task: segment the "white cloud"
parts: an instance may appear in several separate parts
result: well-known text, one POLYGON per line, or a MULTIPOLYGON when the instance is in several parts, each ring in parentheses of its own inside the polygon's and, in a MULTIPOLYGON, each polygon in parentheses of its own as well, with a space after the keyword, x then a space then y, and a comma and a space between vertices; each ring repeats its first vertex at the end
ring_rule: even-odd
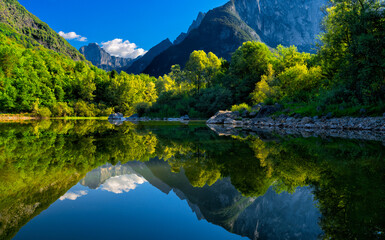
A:
POLYGON ((136 186, 144 183, 147 182, 144 178, 139 176, 135 174, 132 174, 128 175, 124 175, 116 177, 113 177, 109 179, 103 184, 102 189, 111 192, 118 194, 125 192, 130 192, 128 191, 133 190, 137 187, 136 186))
POLYGON ((87 195, 87 191, 80 191, 76 192, 68 192, 64 195, 61 197, 60 198, 61 201, 68 199, 69 200, 75 200, 80 197, 87 195))
POLYGON ((102 48, 113 56, 125 58, 129 58, 133 59, 143 55, 148 51, 138 47, 135 43, 130 43, 128 40, 124 41, 121 39, 115 39, 110 41, 104 42, 102 42, 102 48))
POLYGON ((62 31, 59 31, 58 34, 62 37, 67 40, 76 40, 82 42, 86 42, 87 40, 87 38, 77 34, 74 32, 70 32, 66 33, 62 31))

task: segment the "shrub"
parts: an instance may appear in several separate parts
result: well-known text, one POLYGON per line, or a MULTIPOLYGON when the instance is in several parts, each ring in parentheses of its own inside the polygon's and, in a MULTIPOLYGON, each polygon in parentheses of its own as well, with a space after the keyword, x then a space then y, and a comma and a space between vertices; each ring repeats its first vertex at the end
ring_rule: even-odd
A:
POLYGON ((78 101, 74 106, 74 111, 76 116, 89 117, 93 117, 97 115, 98 111, 98 109, 94 106, 96 105, 90 104, 85 103, 87 102, 82 101, 78 101))
POLYGON ((58 102, 51 108, 53 116, 62 117, 72 116, 74 114, 74 110, 66 103, 62 102, 58 102))
POLYGON ((40 108, 36 111, 35 116, 43 118, 49 118, 52 114, 50 110, 48 109, 50 108, 45 107, 41 107, 43 108, 40 108))
POLYGON ((250 112, 252 111, 251 107, 246 104, 247 103, 243 103, 238 105, 234 105, 231 107, 231 111, 237 111, 242 114, 242 113, 246 111, 250 112))

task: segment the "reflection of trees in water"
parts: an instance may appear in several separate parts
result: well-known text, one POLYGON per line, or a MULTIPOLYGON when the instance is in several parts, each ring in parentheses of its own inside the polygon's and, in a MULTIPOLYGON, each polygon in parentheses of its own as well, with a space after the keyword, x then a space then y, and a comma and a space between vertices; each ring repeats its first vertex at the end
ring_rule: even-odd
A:
POLYGON ((262 140, 257 137, 219 137, 205 127, 198 125, 166 125, 162 126, 142 125, 136 126, 127 122, 120 126, 115 126, 103 121, 45 121, 26 124, 0 124, 0 205, 1 237, 11 238, 19 228, 61 196, 89 171, 108 162, 113 164, 137 160, 145 162, 157 156, 169 164, 173 172, 183 171, 193 187, 205 187, 213 185, 217 180, 229 177, 234 187, 245 196, 256 197, 264 195, 272 185, 276 192, 294 192, 297 187, 310 185, 314 187, 314 193, 323 216, 320 223, 325 233, 325 237, 340 238, 363 238, 380 237, 379 232, 384 232, 385 228, 381 218, 385 215, 385 209, 383 205, 385 185, 383 174, 385 166, 384 159, 384 147, 379 143, 331 139, 327 140, 317 139, 288 138, 272 141, 262 140))

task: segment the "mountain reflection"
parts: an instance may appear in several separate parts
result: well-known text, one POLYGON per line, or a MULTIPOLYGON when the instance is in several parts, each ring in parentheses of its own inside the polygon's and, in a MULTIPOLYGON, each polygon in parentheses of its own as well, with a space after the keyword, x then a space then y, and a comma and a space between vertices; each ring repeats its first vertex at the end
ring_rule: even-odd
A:
POLYGON ((0 239, 10 239, 29 221, 58 200, 74 200, 87 197, 90 191, 67 191, 79 182, 90 189, 96 189, 121 194, 131 191, 146 182, 167 194, 173 191, 182 200, 186 200, 199 219, 203 219, 220 226, 231 232, 254 239, 308 239, 325 238, 348 239, 352 238, 363 239, 382 237, 385 227, 382 219, 385 214, 385 207, 382 203, 385 197, 384 164, 385 149, 381 142, 350 140, 327 138, 306 138, 291 136, 282 137, 268 133, 239 136, 219 136, 204 125, 194 123, 187 125, 174 123, 161 125, 147 124, 134 125, 126 122, 120 126, 115 126, 103 121, 44 121, 25 124, 0 124, 0 239))

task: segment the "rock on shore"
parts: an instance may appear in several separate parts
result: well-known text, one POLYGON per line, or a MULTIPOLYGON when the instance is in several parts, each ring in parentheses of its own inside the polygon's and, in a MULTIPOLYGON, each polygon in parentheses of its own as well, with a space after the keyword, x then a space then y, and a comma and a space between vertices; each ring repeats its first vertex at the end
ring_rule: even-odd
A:
POLYGON ((252 119, 248 118, 241 118, 237 112, 225 111, 220 111, 207 121, 207 124, 223 124, 235 127, 253 126, 257 127, 280 128, 309 129, 326 129, 349 130, 354 130, 377 131, 385 132, 385 117, 365 117, 355 118, 351 117, 333 118, 321 117, 323 118, 314 117, 294 118, 292 117, 282 116, 274 118, 273 117, 255 118, 252 119))

